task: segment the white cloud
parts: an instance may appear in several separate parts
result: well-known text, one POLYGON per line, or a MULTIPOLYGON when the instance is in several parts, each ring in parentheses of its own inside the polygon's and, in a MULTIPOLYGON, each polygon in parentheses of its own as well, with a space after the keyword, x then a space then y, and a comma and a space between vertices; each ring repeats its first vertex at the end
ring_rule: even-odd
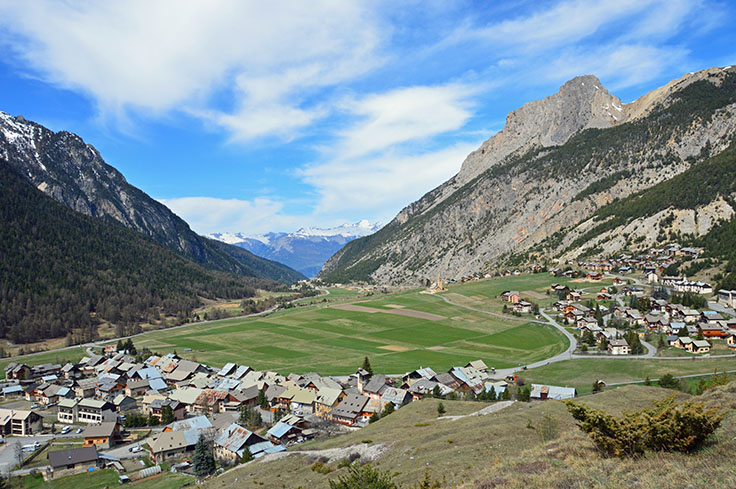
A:
POLYGON ((455 83, 435 86, 416 86, 396 89, 344 102, 343 108, 356 118, 352 124, 337 133, 335 143, 323 152, 324 160, 300 170, 301 178, 318 191, 320 198, 315 210, 317 214, 362 211, 385 221, 408 203, 418 198, 457 173, 466 155, 477 147, 478 143, 453 142, 437 147, 431 144, 437 136, 462 129, 472 115, 470 98, 481 89, 481 85, 455 83), (428 143, 433 149, 426 149, 424 143, 428 143))
POLYGON ((302 175, 306 182, 317 188, 321 197, 317 207, 317 214, 326 214, 338 212, 347 212, 367 214, 386 222, 407 204, 419 198, 427 192, 456 174, 465 158, 470 152, 478 147, 479 142, 460 143, 435 151, 420 153, 406 154, 396 151, 388 151, 377 155, 349 160, 334 160, 304 169, 302 175))
POLYGON ((439 47, 469 41, 480 41, 489 43, 507 53, 534 55, 555 50, 561 46, 570 46, 582 41, 605 29, 614 29, 618 32, 606 37, 611 38, 636 32, 637 37, 668 32, 672 35, 672 29, 681 23, 683 18, 699 8, 699 2, 689 2, 685 0, 607 0, 595 2, 575 0, 555 4, 524 16, 485 25, 477 25, 477 22, 469 21, 439 43, 439 47))
POLYGON ((193 230, 200 234, 208 234, 218 232, 245 232, 249 234, 258 234, 273 231, 298 227, 299 218, 283 214, 284 204, 267 198, 257 198, 250 201, 237 199, 223 199, 208 197, 182 197, 184 198, 161 199, 160 201, 188 223, 193 230))
POLYGON ((338 133, 340 139, 338 152, 343 159, 356 157, 383 149, 399 143, 426 138, 461 128, 471 116, 469 98, 477 92, 479 88, 458 84, 451 84, 439 86, 419 86, 396 89, 386 93, 370 95, 359 100, 354 100, 346 104, 346 109, 361 119, 349 128, 338 133))
POLYGON ((660 77, 666 69, 670 69, 683 61, 687 55, 687 51, 679 47, 658 47, 649 45, 627 44, 618 46, 606 46, 594 49, 585 50, 575 49, 566 50, 549 64, 537 69, 543 78, 551 80, 568 79, 581 74, 594 74, 600 78, 606 80, 609 90, 632 86, 660 77))
POLYGON ((302 98, 309 89, 329 86, 361 75, 381 62, 375 51, 382 37, 367 5, 336 0, 267 2, 228 0, 205 2, 174 0, 163 1, 133 0, 125 2, 60 2, 46 0, 34 2, 0 2, 0 23, 3 40, 34 74, 53 84, 85 93, 96 101, 103 115, 123 116, 131 109, 155 114, 183 108, 229 130, 235 139, 247 139, 276 133, 282 135, 309 124, 322 113, 322 109, 312 107, 302 98), (232 91, 236 106, 229 109, 213 107, 209 98, 219 90, 232 91))

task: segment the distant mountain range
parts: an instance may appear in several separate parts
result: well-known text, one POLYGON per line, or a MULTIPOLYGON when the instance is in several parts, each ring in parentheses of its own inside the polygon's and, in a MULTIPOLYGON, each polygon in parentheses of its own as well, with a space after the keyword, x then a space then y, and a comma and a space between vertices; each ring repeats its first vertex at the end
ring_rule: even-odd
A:
POLYGON ((353 240, 328 260, 319 276, 327 281, 417 285, 439 276, 451 278, 539 261, 553 263, 588 256, 640 251, 673 239, 707 239, 709 232, 725 236, 724 226, 735 221, 736 205, 736 66, 689 73, 625 105, 592 75, 576 77, 563 85, 558 93, 528 103, 508 114, 505 127, 468 155, 457 175, 404 208, 391 222, 370 236, 353 240))
POLYGON ((249 236, 239 233, 213 233, 207 237, 229 244, 241 247, 258 256, 286 264, 310 278, 316 276, 327 260, 347 243, 357 238, 367 236, 379 230, 383 226, 379 223, 370 223, 365 219, 353 224, 345 224, 331 228, 302 228, 293 233, 272 232, 261 235, 249 236))

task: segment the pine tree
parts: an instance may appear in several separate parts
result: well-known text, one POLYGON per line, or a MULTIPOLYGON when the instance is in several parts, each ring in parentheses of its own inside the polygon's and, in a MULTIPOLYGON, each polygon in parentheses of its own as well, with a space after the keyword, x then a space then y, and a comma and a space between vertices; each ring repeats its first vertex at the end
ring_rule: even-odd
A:
POLYGON ((374 373, 369 360, 367 356, 365 356, 363 364, 362 369, 366 371, 372 376, 374 373))
POLYGON ((242 457, 241 458, 240 463, 245 463, 250 461, 253 460, 253 456, 248 447, 246 447, 248 446, 244 447, 244 452, 242 457))
POLYGON ((192 467, 195 474, 199 477, 204 477, 215 471, 215 460, 205 439, 201 434, 196 445, 192 459, 192 467))
POLYGON ((161 415, 161 422, 164 424, 169 424, 173 422, 174 420, 174 415, 173 411, 171 407, 167 405, 162 408, 161 415))
POLYGON ((263 389, 260 389, 258 395, 257 400, 257 404, 263 409, 268 409, 268 401, 266 397, 265 393, 263 389))
POLYGON ((242 406, 240 412, 238 423, 243 426, 247 426, 250 424, 251 416, 251 410, 249 406, 242 406))
POLYGON ((388 416, 388 415, 393 413, 395 409, 394 405, 392 402, 388 402, 383 409, 381 416, 382 417, 388 416))
POLYGON ((446 412, 446 410, 443 403, 441 402, 437 405, 437 409, 438 417, 439 417, 443 416, 446 412))
POLYGON ((505 388, 502 397, 505 401, 511 400, 511 394, 509 389, 507 388, 505 388))

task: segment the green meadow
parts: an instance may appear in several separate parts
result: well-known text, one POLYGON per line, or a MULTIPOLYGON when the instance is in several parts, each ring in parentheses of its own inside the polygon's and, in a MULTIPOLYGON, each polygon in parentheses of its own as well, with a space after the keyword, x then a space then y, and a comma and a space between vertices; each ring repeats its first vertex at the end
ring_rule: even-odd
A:
MULTIPOLYGON (((256 369, 269 369, 284 373, 316 371, 326 375, 342 375, 354 372, 367 355, 376 371, 395 374, 425 366, 443 370, 481 358, 491 367, 506 368, 543 359, 565 350, 568 344, 566 339, 553 328, 544 325, 496 317, 448 304, 438 297, 413 291, 364 297, 356 304, 381 310, 373 313, 345 310, 322 304, 293 308, 264 317, 222 320, 174 330, 151 332, 136 339, 136 346, 146 346, 158 353, 176 352, 181 356, 217 366, 230 362, 248 365, 256 369), (389 312, 398 308, 434 314, 443 318, 435 321, 422 318, 397 315, 389 312)), ((473 283, 493 287, 495 280, 473 283)), ((547 287, 553 278, 545 276, 547 287)))

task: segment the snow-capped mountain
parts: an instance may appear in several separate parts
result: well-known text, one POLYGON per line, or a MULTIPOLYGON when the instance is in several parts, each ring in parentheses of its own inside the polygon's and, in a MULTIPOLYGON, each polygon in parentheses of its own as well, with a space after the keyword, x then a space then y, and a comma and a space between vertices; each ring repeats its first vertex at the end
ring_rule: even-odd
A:
POLYGON ((347 243, 357 238, 369 235, 381 228, 382 224, 362 220, 356 223, 345 224, 331 228, 316 228, 310 227, 302 228, 292 233, 272 232, 260 235, 249 236, 242 233, 214 233, 209 235, 210 238, 241 247, 259 256, 284 263, 301 272, 308 277, 314 277, 321 269, 323 265, 330 257, 347 243))

